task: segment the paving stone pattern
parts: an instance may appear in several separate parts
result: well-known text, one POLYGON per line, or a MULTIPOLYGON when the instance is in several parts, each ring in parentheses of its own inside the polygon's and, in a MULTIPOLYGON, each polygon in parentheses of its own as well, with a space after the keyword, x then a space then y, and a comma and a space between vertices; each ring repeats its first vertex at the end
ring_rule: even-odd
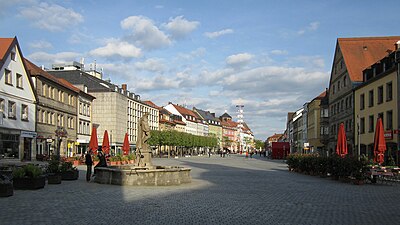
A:
POLYGON ((80 166, 80 178, 76 181, 64 181, 59 185, 46 185, 44 189, 36 190, 14 190, 14 196, 0 199, 0 224, 8 225, 17 224, 55 224, 59 225, 68 224, 225 224, 233 225, 238 224, 310 224, 314 225, 331 224, 367 225, 372 224, 399 224, 400 218, 399 208, 400 204, 400 185, 375 184, 355 185, 329 179, 288 172, 285 164, 281 161, 272 161, 256 156, 252 159, 237 155, 223 158, 216 156, 208 157, 204 156, 174 159, 153 159, 155 165, 178 165, 192 168, 192 183, 179 186, 159 187, 131 187, 99 184, 85 181, 85 166, 80 166))

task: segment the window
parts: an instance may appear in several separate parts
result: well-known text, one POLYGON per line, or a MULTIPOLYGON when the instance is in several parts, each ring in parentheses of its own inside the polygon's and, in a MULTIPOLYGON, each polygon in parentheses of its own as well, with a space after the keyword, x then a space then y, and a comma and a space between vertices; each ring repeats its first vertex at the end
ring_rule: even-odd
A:
POLYGON ((51 98, 52 96, 52 88, 49 84, 48 87, 48 96, 46 97, 51 98))
POLYGON ((333 94, 335 94, 335 85, 333 85, 332 90, 333 90, 333 94))
POLYGON ((48 118, 47 122, 50 126, 52 123, 52 113, 50 112, 48 112, 48 116, 47 114, 48 118))
POLYGON ((369 131, 370 133, 374 132, 374 115, 370 115, 369 118, 369 131))
POLYGON ((373 90, 370 90, 369 93, 369 107, 373 107, 374 105, 374 94, 373 90))
POLYGON ((16 53, 12 51, 10 55, 11 55, 11 60, 16 61, 16 53))
POLYGON ((386 101, 391 101, 392 99, 392 82, 388 83, 386 85, 386 101))
POLYGON ((83 109, 82 108, 82 103, 80 101, 79 106, 79 114, 82 114, 83 109))
POLYGON ((384 122, 384 113, 382 112, 378 114, 378 118, 381 118, 382 120, 382 125, 386 124, 384 122))
POLYGON ((378 104, 384 103, 383 102, 383 86, 379 86, 378 89, 378 104))
POLYGON ((393 128, 393 114, 392 110, 388 111, 386 113, 386 130, 392 130, 393 128))
POLYGON ((340 91, 341 85, 340 81, 339 80, 337 86, 338 84, 337 88, 339 92, 340 91))
POLYGON ((55 88, 53 87, 51 87, 51 99, 55 99, 55 88))
POLYGON ((23 87, 22 80, 23 82, 22 78, 23 76, 22 75, 17 73, 16 75, 17 81, 16 80, 17 83, 16 84, 17 88, 21 88, 22 90, 23 87))
POLYGON ((3 118, 5 118, 5 100, 4 99, 0 99, 0 115, 1 113, 0 117, 2 115, 3 118))
POLYGON ((343 108, 344 104, 344 101, 342 99, 340 105, 340 110, 343 111, 344 110, 344 106, 343 108))
POLYGON ((16 103, 11 101, 9 101, 8 104, 8 118, 12 119, 16 119, 16 103))
POLYGON ((42 87, 42 96, 46 96, 47 89, 47 85, 45 84, 43 84, 42 87))
POLYGON ((365 133, 365 118, 363 117, 364 118, 360 118, 360 126, 359 124, 360 128, 360 133, 363 134, 365 133))
POLYGON ((345 88, 347 84, 346 76, 344 76, 343 79, 343 84, 345 88))
POLYGON ((22 104, 21 109, 21 120, 24 121, 28 121, 28 107, 29 106, 22 104))
POLYGON ((349 98, 347 97, 346 96, 345 103, 345 108, 346 110, 349 106, 348 102, 349 98))
POLYGON ((12 74, 10 70, 5 69, 5 83, 9 85, 12 85, 12 74))

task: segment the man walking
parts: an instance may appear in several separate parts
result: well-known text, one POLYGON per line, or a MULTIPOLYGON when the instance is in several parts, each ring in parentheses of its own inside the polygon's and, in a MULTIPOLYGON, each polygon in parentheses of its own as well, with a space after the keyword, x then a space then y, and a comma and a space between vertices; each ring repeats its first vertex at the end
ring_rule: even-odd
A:
POLYGON ((92 168, 93 162, 91 154, 91 150, 89 150, 86 152, 85 159, 85 163, 87 166, 87 168, 86 179, 88 183, 90 180, 91 175, 92 171, 92 168))

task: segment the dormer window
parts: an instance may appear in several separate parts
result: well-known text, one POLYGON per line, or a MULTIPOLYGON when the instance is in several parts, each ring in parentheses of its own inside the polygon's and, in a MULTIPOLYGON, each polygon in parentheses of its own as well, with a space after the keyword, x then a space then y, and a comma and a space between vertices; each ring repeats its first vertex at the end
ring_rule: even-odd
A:
POLYGON ((16 61, 16 53, 15 52, 11 52, 10 57, 11 55, 11 60, 16 61))

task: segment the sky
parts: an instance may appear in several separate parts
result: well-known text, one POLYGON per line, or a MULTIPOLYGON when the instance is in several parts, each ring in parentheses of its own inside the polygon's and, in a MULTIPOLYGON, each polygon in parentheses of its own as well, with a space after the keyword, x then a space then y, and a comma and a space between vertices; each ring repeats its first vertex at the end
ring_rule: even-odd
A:
POLYGON ((317 1, 307 0, 213 0, 191 1, 166 0, 162 1, 142 0, 63 0, 0 0, 0 37, 17 37, 24 57, 39 66, 50 68, 53 63, 58 63, 84 60, 85 68, 103 70, 103 77, 118 85, 127 84, 128 90, 141 96, 141 100, 150 100, 161 107, 171 102, 190 108, 194 107, 213 112, 218 116, 226 112, 236 120, 237 114, 236 105, 244 105, 244 120, 253 132, 256 139, 264 140, 275 133, 284 133, 287 113, 298 109, 324 91, 328 86, 337 37, 392 36, 398 35, 400 4, 396 1, 356 0, 352 1, 326 0, 317 1))

